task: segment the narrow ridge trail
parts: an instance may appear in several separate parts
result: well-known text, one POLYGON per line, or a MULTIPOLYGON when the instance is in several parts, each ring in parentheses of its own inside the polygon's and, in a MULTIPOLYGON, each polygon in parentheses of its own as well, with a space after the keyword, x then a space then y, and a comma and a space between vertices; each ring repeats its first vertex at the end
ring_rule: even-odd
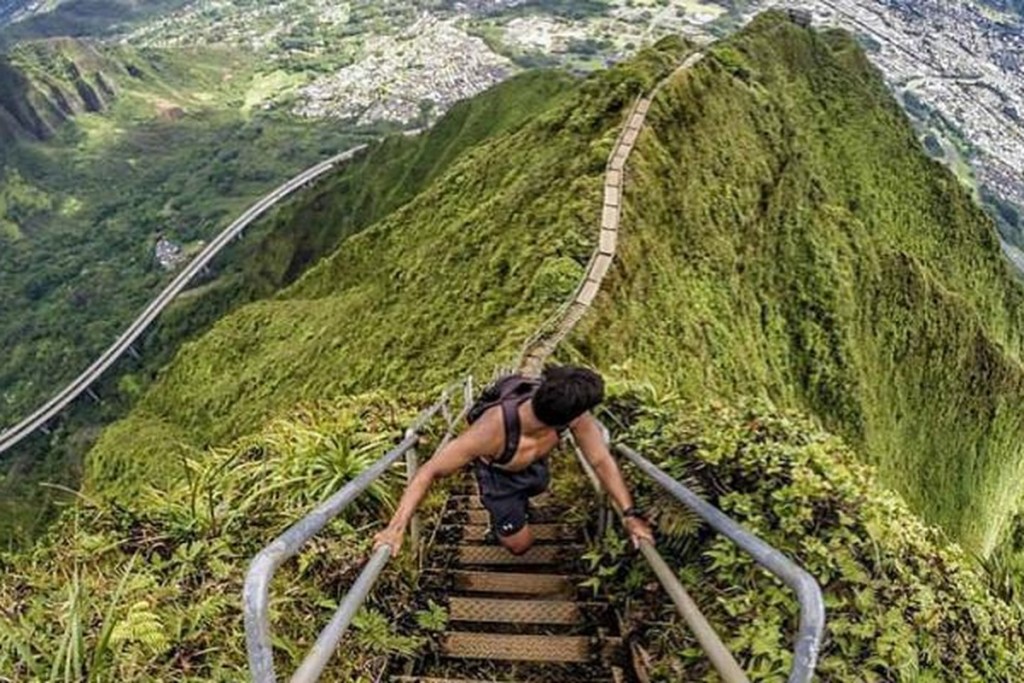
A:
MULTIPOLYGON (((620 683, 627 680, 626 652, 608 604, 585 597, 577 587, 582 579, 583 529, 559 523, 564 505, 547 493, 534 499, 530 521, 538 543, 520 557, 485 539, 489 518, 480 501, 477 485, 468 476, 461 495, 451 495, 443 517, 439 544, 429 548, 426 564, 431 568, 433 589, 445 596, 450 621, 433 656, 406 664, 404 673, 391 677, 397 683, 479 683, 483 680, 515 682, 591 681, 595 683, 620 683)), ((704 55, 697 51, 632 106, 607 162, 598 244, 575 291, 525 344, 517 372, 538 376, 548 358, 590 309, 613 262, 618 241, 628 161, 653 100, 665 83, 696 64, 704 55)))
POLYGON ((591 307, 614 261, 618 242, 628 169, 628 159, 645 124, 646 116, 654 99, 667 82, 691 68, 705 56, 699 51, 689 55, 676 70, 660 81, 649 94, 638 99, 631 109, 609 157, 606 167, 598 244, 576 289, 551 317, 539 326, 535 333, 525 343, 518 366, 518 372, 532 376, 539 375, 544 364, 557 347, 571 332, 591 307))

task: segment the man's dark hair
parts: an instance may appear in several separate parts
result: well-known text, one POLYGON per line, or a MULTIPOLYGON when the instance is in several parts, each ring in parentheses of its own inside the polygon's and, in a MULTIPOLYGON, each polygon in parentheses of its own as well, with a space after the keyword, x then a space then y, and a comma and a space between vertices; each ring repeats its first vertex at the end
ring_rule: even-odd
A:
POLYGON ((604 396, 604 382, 599 374, 586 368, 571 366, 549 366, 544 371, 541 383, 532 398, 534 412, 538 419, 550 426, 561 427, 566 425, 601 402, 604 396))

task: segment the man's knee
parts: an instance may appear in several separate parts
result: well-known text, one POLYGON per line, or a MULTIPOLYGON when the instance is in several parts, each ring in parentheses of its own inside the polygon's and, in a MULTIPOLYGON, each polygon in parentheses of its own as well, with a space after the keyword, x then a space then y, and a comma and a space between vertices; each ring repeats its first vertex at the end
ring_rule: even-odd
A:
POLYGON ((499 537, 500 542, 508 551, 514 555, 521 555, 527 552, 533 544, 534 540, 528 527, 525 527, 514 534, 507 536, 499 537))

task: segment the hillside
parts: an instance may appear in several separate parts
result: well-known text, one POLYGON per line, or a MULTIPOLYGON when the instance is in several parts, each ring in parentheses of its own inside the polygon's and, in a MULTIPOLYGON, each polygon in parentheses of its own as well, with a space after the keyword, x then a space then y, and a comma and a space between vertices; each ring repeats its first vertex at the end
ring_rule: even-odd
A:
MULTIPOLYGON (((222 49, 137 49, 70 38, 22 42, 9 51, 0 66, 0 265, 0 347, 0 430, 17 422, 82 371, 103 350, 173 275, 154 258, 154 247, 161 234, 192 254, 256 199, 297 172, 337 152, 376 138, 380 131, 342 126, 335 122, 297 120, 286 113, 253 106, 265 93, 265 75, 244 53, 222 49)), ((118 414, 139 384, 132 381, 122 392, 115 381, 97 388, 105 402, 98 406, 78 406, 70 421, 88 427, 53 448, 46 438, 0 457, 0 543, 7 543, 12 531, 48 518, 38 509, 57 492, 38 486, 40 480, 77 487, 78 462, 98 424, 118 414)))
POLYGON ((98 51, 89 44, 69 39, 56 40, 23 45, 8 57, 0 57, 0 137, 7 142, 26 138, 42 141, 53 137, 59 127, 77 114, 104 111, 116 95, 117 82, 130 77, 140 78, 143 73, 134 67, 134 77, 129 73, 128 68, 98 51))
POLYGON ((1024 293, 1009 274, 990 222, 944 168, 923 156, 901 113, 856 45, 840 32, 802 38, 785 24, 740 36, 712 50, 707 62, 667 87, 635 152, 625 220, 636 227, 623 240, 623 258, 582 349, 595 363, 690 398, 760 396, 807 411, 856 446, 929 522, 938 524, 973 551, 988 554, 1006 529, 1024 488, 1022 332, 1024 328, 1024 293))
MULTIPOLYGON (((1020 363, 1022 292, 1002 261, 992 224, 947 171, 924 155, 900 110, 849 35, 808 31, 771 12, 713 48, 698 65, 670 80, 658 96, 629 164, 621 253, 596 309, 561 354, 600 367, 613 387, 607 421, 680 477, 692 478, 728 511, 794 556, 822 581, 832 619, 823 657, 822 681, 1016 680, 1024 675, 1022 610, 993 593, 970 553, 989 553, 1008 532, 1021 484, 1020 363)), ((596 239, 604 163, 630 102, 673 71, 692 48, 672 39, 568 89, 503 100, 524 115, 446 156, 444 144, 393 157, 424 179, 399 201, 374 182, 352 196, 340 185, 281 214, 300 232, 311 216, 340 216, 342 207, 380 205, 369 226, 343 239, 336 252, 275 296, 240 308, 180 350, 128 417, 107 429, 88 458, 81 501, 31 553, 4 556, 0 612, 13 626, 0 634, 0 663, 28 676, 49 670, 53 651, 86 653, 91 671, 126 679, 232 680, 243 665, 237 597, 246 560, 298 512, 365 465, 430 391, 468 371, 484 377, 515 358, 522 342, 574 287, 596 239)), ((685 576, 755 680, 779 680, 795 605, 744 558, 678 515, 652 492, 644 492, 663 525, 665 555, 685 576)), ((314 636, 302 604, 330 605, 351 577, 368 535, 354 530, 384 515, 393 481, 328 533, 320 549, 289 567, 281 615, 280 661, 291 663, 314 636)), ((687 636, 644 598, 647 576, 615 555, 626 582, 612 588, 655 616, 644 638, 660 680, 698 680, 708 673, 687 636)), ((356 651, 335 675, 349 681, 371 652, 408 652, 421 645, 375 629, 370 618, 355 633, 356 651)), ((390 614, 409 586, 393 572, 374 605, 390 614)), ((295 256, 286 239, 276 274, 295 256)), ((524 89, 543 87, 548 76, 520 81, 524 89)), ((57 669, 76 674, 70 655, 57 669)))

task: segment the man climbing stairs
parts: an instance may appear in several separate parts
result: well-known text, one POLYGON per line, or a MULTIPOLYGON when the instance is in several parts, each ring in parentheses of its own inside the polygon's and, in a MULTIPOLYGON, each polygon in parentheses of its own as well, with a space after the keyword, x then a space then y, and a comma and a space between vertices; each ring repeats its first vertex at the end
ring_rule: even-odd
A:
POLYGON ((518 557, 487 539, 488 520, 474 483, 466 485, 465 494, 451 496, 442 521, 438 544, 427 554, 426 563, 437 574, 433 586, 446 593, 449 624, 437 641, 437 651, 405 667, 406 672, 391 679, 407 683, 479 683, 483 681, 565 682, 578 680, 599 683, 625 680, 618 664, 620 639, 608 635, 616 629, 607 604, 584 599, 578 587, 583 530, 558 522, 564 509, 548 494, 535 498, 530 521, 537 544, 518 557))

